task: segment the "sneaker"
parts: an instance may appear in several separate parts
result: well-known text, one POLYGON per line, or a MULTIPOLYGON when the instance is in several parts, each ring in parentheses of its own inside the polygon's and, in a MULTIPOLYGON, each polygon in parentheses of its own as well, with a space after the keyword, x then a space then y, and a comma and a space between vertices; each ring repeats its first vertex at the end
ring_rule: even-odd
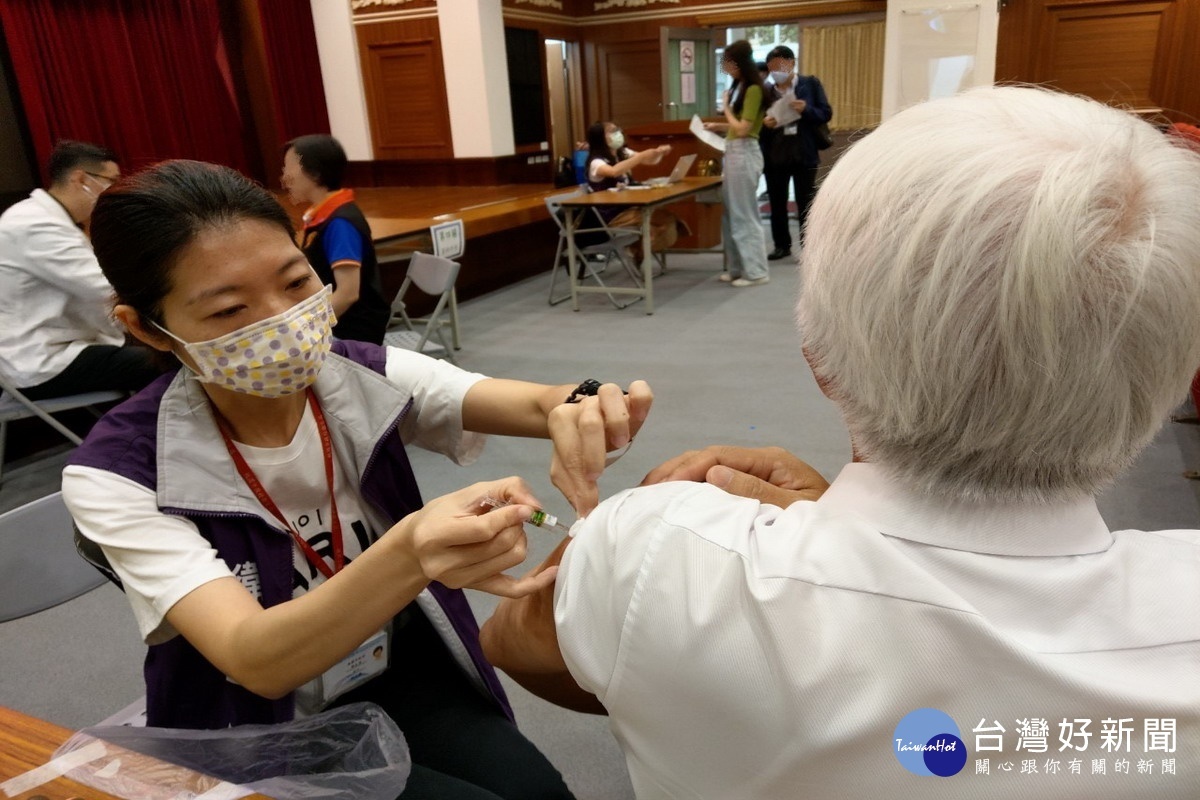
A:
POLYGON ((744 278, 739 278, 732 281, 731 286, 739 288, 762 285, 769 283, 769 276, 764 276, 760 278, 751 280, 744 278))
POLYGON ((727 272, 722 272, 718 277, 719 281, 728 283, 735 281, 735 277, 731 273, 727 272))

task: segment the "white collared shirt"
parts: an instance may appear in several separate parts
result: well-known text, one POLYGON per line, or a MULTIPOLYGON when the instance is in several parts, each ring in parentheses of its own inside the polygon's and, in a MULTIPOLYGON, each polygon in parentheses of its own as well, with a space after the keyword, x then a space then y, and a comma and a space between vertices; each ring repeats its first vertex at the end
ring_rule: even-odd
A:
POLYGON ((87 238, 60 203, 44 190, 36 189, 28 198, 12 206, 0 216, 0 375, 22 388, 39 385, 58 375, 89 345, 122 345, 124 338, 111 317, 113 290, 104 277, 87 238))
POLYGON ((796 503, 785 510, 729 495, 704 484, 674 483, 633 490, 605 502, 580 526, 562 561, 555 598, 559 645, 575 679, 606 705, 639 798, 1011 798, 1200 798, 1200 531, 1108 532, 1091 498, 1055 505, 956 504, 907 492, 876 465, 847 465, 821 501, 796 503), (965 766, 953 777, 917 776, 901 765, 894 742, 901 719, 923 707, 948 714, 967 752, 965 766), (1118 752, 1103 748, 1105 727, 1120 743, 1118 752), (1170 753, 1160 731, 1176 725, 1170 753))

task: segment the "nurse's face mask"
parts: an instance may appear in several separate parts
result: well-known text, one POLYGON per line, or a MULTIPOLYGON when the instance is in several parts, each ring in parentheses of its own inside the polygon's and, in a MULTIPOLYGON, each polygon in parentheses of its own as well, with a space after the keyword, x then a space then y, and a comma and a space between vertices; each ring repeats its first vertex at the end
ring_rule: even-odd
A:
POLYGON ((214 339, 201 342, 185 342, 155 322, 157 328, 180 344, 196 365, 195 372, 199 380, 233 391, 265 398, 276 398, 302 391, 313 383, 325 361, 331 346, 334 315, 330 301, 330 287, 325 286, 318 292, 278 315, 256 322, 214 339))

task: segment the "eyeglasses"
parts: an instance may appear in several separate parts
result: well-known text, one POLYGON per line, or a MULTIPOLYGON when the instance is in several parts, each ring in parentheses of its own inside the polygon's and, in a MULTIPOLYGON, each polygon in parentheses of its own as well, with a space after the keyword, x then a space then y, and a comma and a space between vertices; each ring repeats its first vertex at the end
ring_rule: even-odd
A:
POLYGON ((110 176, 85 170, 84 169, 85 174, 92 177, 102 184, 102 191, 106 190, 112 186, 119 178, 119 176, 110 176))

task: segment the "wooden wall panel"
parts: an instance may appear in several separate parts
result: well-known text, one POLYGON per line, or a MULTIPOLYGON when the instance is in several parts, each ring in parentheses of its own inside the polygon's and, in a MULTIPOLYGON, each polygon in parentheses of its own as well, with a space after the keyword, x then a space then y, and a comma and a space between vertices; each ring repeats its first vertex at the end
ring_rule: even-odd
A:
POLYGON ((1037 80, 1049 82, 1067 91, 1136 108, 1148 108, 1158 106, 1152 94, 1152 85, 1164 26, 1169 27, 1173 3, 1167 2, 1130 2, 1101 5, 1047 4, 1039 36, 1040 42, 1036 70, 1037 80))
POLYGON ((449 158, 454 157, 438 25, 436 17, 361 25, 356 28, 375 158, 383 159, 449 158))
POLYGON ((1012 0, 1001 12, 997 59, 997 80, 1045 84, 1092 97, 1100 101, 1130 107, 1173 120, 1193 120, 1200 116, 1200 82, 1195 79, 1200 63, 1200 0, 1012 0))

